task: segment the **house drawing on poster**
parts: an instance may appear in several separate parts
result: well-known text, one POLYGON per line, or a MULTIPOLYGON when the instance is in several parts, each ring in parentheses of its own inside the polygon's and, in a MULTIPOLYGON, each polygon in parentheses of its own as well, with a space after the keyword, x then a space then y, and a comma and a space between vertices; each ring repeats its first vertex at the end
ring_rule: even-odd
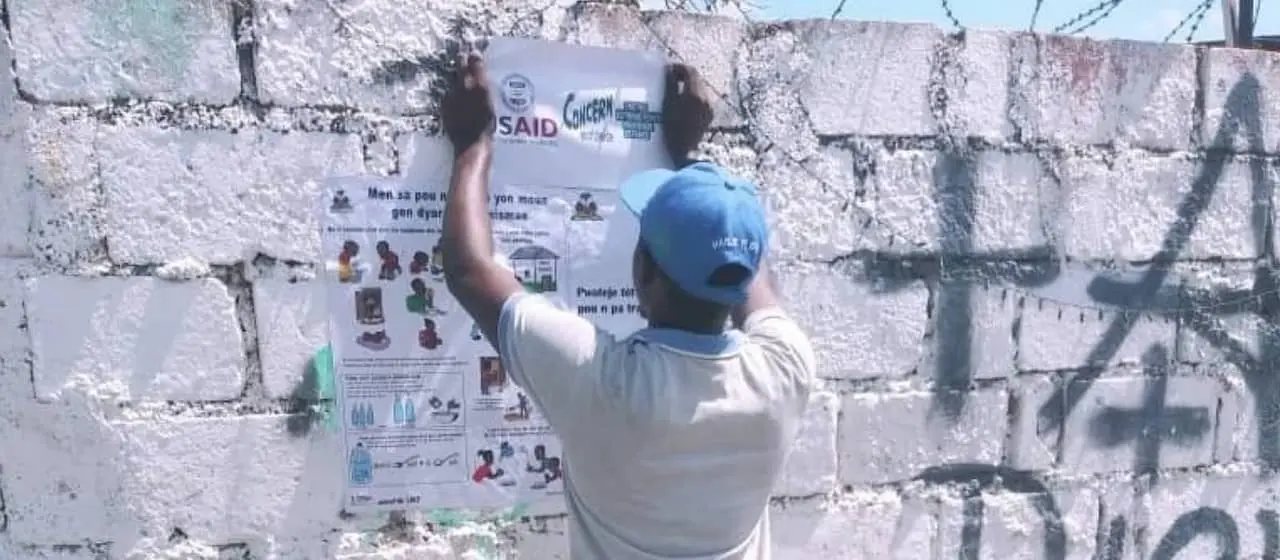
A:
POLYGON ((538 293, 555 292, 557 288, 558 266, 559 255, 544 247, 536 245, 522 246, 513 252, 508 257, 514 272, 526 289, 538 293))

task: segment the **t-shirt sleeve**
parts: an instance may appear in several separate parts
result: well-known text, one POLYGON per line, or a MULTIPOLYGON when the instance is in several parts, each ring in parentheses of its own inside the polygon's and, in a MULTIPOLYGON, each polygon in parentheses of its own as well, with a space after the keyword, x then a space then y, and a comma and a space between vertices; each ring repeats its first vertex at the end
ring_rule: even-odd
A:
POLYGON ((794 381, 805 387, 811 386, 816 376, 816 358, 809 338, 794 320, 780 307, 771 307, 755 311, 743 322, 742 330, 754 344, 758 345, 773 362, 777 370, 794 377, 794 381))
POLYGON ((599 394, 601 353, 614 343, 614 337, 580 316, 556 306, 546 298, 538 295, 522 293, 513 296, 504 303, 500 316, 497 336, 500 359, 509 377, 529 394, 540 411, 555 425, 571 421, 577 408, 591 407, 599 394))

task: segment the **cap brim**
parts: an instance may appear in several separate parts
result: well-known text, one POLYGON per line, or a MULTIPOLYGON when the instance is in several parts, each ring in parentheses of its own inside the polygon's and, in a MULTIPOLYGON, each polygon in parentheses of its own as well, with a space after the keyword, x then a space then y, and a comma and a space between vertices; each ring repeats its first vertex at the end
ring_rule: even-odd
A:
POLYGON ((624 181, 619 187, 619 194, 623 205, 635 215, 640 216, 650 200, 658 190, 676 174, 674 170, 664 169, 653 169, 637 173, 624 181))

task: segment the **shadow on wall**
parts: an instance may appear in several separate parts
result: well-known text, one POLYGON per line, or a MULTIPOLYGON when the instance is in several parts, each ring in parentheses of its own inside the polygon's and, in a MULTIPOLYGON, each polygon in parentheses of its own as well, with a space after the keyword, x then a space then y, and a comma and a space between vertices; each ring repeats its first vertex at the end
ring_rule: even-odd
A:
MULTIPOLYGON (((1174 265, 1218 190, 1229 154, 1209 153, 1197 171, 1190 191, 1178 205, 1176 217, 1140 279, 1129 282, 1094 274, 1085 288, 1091 300, 1119 310, 1087 357, 1087 368, 1059 384, 1035 416, 1038 435, 1058 442, 1066 420, 1121 348, 1142 316, 1158 315, 1187 329, 1218 350, 1243 374, 1246 388, 1252 396, 1257 455, 1265 480, 1271 480, 1280 468, 1280 283, 1274 244, 1273 204, 1274 186, 1266 173, 1269 163, 1259 158, 1250 159, 1252 236, 1260 254, 1250 290, 1208 289, 1169 279, 1174 265), (1258 319, 1256 353, 1228 334, 1225 321, 1242 315, 1258 319)), ((882 292, 896 291, 919 279, 937 283, 933 409, 954 423, 965 409, 967 395, 973 381, 975 330, 972 301, 977 282, 1033 288, 1055 282, 1063 273, 1063 261, 1049 245, 1019 252, 975 253, 974 224, 976 216, 974 156, 977 146, 950 145, 934 169, 935 199, 941 220, 940 250, 937 254, 907 256, 880 251, 859 252, 847 257, 862 264, 859 280, 882 292)), ((1153 344, 1142 356, 1145 385, 1140 408, 1100 407, 1087 424, 1090 442, 1103 447, 1134 446, 1136 480, 1149 475, 1150 487, 1138 482, 1136 495, 1157 486, 1162 445, 1185 446, 1212 435, 1215 411, 1207 408, 1166 406, 1169 377, 1175 361, 1166 347, 1153 344)), ((1049 485, 1034 472, 999 466, 966 463, 931 466, 915 477, 919 481, 960 486, 964 500, 959 559, 980 558, 984 517, 983 491, 998 489, 1027 494, 1040 518, 1043 558, 1054 560, 1067 557, 1067 531, 1049 485)), ((1217 507, 1198 507, 1179 516, 1163 535, 1151 535, 1147 541, 1152 560, 1172 560, 1200 536, 1216 540, 1219 558, 1234 559, 1240 556, 1240 528, 1230 514, 1217 507)), ((1227 114, 1210 144, 1223 147, 1243 133, 1248 153, 1265 152, 1261 118, 1261 84, 1253 74, 1244 74, 1226 98, 1227 114)), ((1099 521, 1095 559, 1123 559, 1131 524, 1123 511, 1099 521)), ((1262 558, 1280 558, 1280 518, 1274 510, 1258 509, 1253 519, 1262 529, 1262 558)))

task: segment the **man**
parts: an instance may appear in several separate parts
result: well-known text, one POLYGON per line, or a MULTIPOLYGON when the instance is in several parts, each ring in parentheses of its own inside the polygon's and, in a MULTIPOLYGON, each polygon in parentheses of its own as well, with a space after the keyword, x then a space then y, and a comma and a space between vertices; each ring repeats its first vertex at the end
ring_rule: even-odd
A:
POLYGON ((624 202, 640 219, 640 238, 633 256, 633 279, 647 328, 621 340, 524 289, 493 257, 487 181, 492 154, 490 127, 494 118, 483 61, 475 54, 461 62, 458 79, 442 104, 443 126, 456 152, 443 229, 447 286, 498 351, 511 379, 525 389, 562 439, 565 495, 570 518, 570 551, 574 560, 685 559, 767 559, 771 557, 767 503, 797 431, 814 377, 814 356, 807 338, 779 307, 762 262, 768 239, 766 220, 753 186, 710 164, 691 162, 689 155, 706 133, 713 116, 698 73, 683 64, 669 67, 663 109, 665 142, 678 170, 653 170, 638 174, 620 187, 624 202), (736 330, 725 330, 730 317, 736 330))

